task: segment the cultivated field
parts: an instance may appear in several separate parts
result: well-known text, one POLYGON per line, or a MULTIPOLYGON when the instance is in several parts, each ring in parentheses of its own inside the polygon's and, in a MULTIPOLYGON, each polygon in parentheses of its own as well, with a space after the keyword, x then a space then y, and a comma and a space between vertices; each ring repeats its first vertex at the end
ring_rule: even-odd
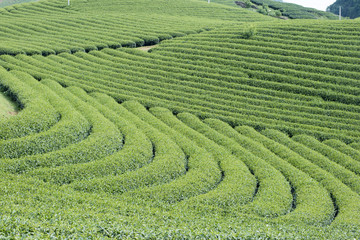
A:
POLYGON ((74 0, 69 7, 66 2, 45 0, 0 9, 0 85, 22 109, 17 115, 6 118, 0 117, 0 198, 1 207, 0 236, 12 238, 70 238, 109 239, 113 238, 180 239, 360 239, 360 79, 359 64, 360 28, 359 21, 303 20, 281 20, 229 5, 197 0, 126 0, 112 1, 74 0), (146 52, 136 48, 157 45, 146 52))

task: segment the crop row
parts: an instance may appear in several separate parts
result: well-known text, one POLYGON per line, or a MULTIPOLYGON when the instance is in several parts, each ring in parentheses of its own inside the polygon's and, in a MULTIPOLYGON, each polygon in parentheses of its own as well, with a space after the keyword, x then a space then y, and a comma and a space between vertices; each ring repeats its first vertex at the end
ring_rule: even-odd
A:
POLYGON ((21 53, 25 53, 29 55, 38 54, 46 55, 64 52, 89 51, 94 49, 128 47, 157 44, 159 41, 186 34, 194 33, 219 26, 226 23, 232 23, 236 21, 258 21, 258 14, 233 7, 214 5, 209 6, 205 3, 193 1, 192 13, 183 11, 183 9, 189 10, 186 2, 170 1, 177 6, 165 6, 161 1, 143 2, 147 7, 142 6, 140 2, 123 1, 117 4, 111 1, 99 8, 93 1, 86 4, 75 3, 70 7, 63 6, 64 3, 56 3, 52 1, 38 3, 31 3, 24 6, 12 6, 2 10, 0 28, 2 33, 1 40, 0 54, 8 54, 15 55, 21 53), (113 7, 112 11, 101 14, 109 7, 113 7), (92 12, 97 10, 97 14, 93 16, 92 12), (154 10, 149 14, 148 12, 150 8, 154 10))
POLYGON ((81 114, 69 106, 69 103, 50 91, 46 91, 37 81, 30 76, 19 72, 13 72, 12 74, 26 83, 35 91, 47 100, 61 116, 60 120, 48 130, 20 138, 15 138, 4 141, 0 141, 0 158, 18 158, 23 156, 39 154, 57 150, 80 141, 87 137, 89 134, 91 126, 81 114))
MULTIPOLYGON (((338 209, 338 213, 333 223, 334 225, 349 224, 354 224, 356 225, 360 223, 359 214, 360 208, 359 195, 352 190, 358 184, 357 180, 347 186, 342 182, 346 182, 346 178, 342 175, 339 179, 332 174, 337 171, 338 166, 330 164, 331 160, 326 160, 327 164, 321 166, 326 167, 329 172, 324 169, 322 169, 319 164, 321 160, 321 155, 317 156, 317 153, 313 152, 304 146, 295 142, 284 134, 273 130, 264 130, 263 133, 267 138, 257 136, 255 140, 259 141, 280 157, 285 159, 299 169, 310 175, 314 179, 323 185, 332 196, 338 209)), ((255 137, 253 135, 249 135, 246 129, 241 127, 236 129, 247 136, 255 137)))
MULTIPOLYGON (((46 85, 41 84, 34 79, 22 74, 18 74, 22 81, 26 81, 34 87, 36 85, 42 85, 37 87, 38 90, 42 88, 50 96, 54 97, 53 100, 58 100, 58 103, 53 105, 57 107, 61 105, 67 97, 76 111, 72 112, 73 116, 80 113, 85 117, 80 117, 67 119, 66 112, 64 112, 64 120, 60 119, 60 121, 47 131, 44 131, 21 138, 15 138, 3 141, 3 157, 12 157, 14 158, 1 158, 1 170, 15 173, 19 173, 41 167, 58 166, 70 163, 84 162, 88 162, 116 152, 122 147, 122 137, 120 132, 106 119, 84 105, 86 104, 80 102, 67 93, 66 97, 62 96, 61 98, 55 96, 52 91, 59 95, 61 86, 54 82, 50 81, 45 81, 46 85), (86 128, 86 135, 76 134, 80 131, 76 129, 86 128), (28 144, 27 148, 21 147, 21 142, 28 144), (62 140, 59 144, 56 139, 51 139, 58 137, 62 140), (39 142, 46 138, 48 142, 39 142), (15 156, 9 156, 7 155, 17 153, 15 156), (53 128, 59 130, 54 132, 53 128), (88 135, 90 125, 91 130, 88 135), (20 142, 16 145, 12 143, 20 142), (74 136, 78 138, 74 140, 74 136), (70 145, 67 141, 71 141, 70 145), (33 144, 34 141, 38 145, 33 144), (78 119, 82 120, 79 123, 78 119)), ((68 105, 66 109, 73 110, 68 105)))
MULTIPOLYGON (((326 123, 308 119, 300 120, 301 116, 294 118, 285 111, 272 108, 255 107, 257 112, 246 110, 250 104, 241 104, 242 101, 234 102, 230 102, 235 98, 240 98, 229 95, 221 93, 227 89, 220 89, 219 93, 213 93, 212 96, 199 95, 200 89, 192 87, 191 88, 182 86, 175 83, 167 83, 169 78, 165 79, 150 69, 149 70, 151 74, 146 74, 140 73, 139 68, 132 69, 128 67, 124 68, 123 74, 118 73, 114 67, 105 67, 96 63, 89 62, 88 57, 93 61, 97 59, 101 62, 106 62, 112 64, 110 60, 104 60, 104 56, 101 58, 94 58, 87 54, 79 54, 87 58, 80 64, 79 58, 69 54, 69 55, 62 55, 58 57, 53 56, 45 58, 43 57, 27 57, 19 55, 15 58, 7 57, 3 57, 8 63, 12 62, 26 68, 29 73, 40 78, 52 78, 61 81, 65 84, 72 85, 69 82, 65 83, 64 80, 70 78, 72 82, 82 82, 82 79, 91 79, 92 86, 102 86, 103 90, 107 86, 114 91, 119 92, 127 89, 129 94, 137 96, 139 93, 146 94, 153 89, 163 88, 165 84, 172 87, 166 90, 156 91, 152 96, 157 96, 172 101, 177 100, 169 96, 178 95, 176 99, 185 99, 181 102, 192 102, 191 99, 195 96, 208 105, 214 106, 218 105, 220 107, 215 107, 219 113, 224 112, 222 105, 227 105, 228 109, 232 108, 235 112, 239 112, 238 107, 242 106, 243 109, 250 115, 266 116, 267 118, 280 119, 280 112, 284 112, 284 118, 289 119, 293 118, 297 124, 303 122, 306 124, 312 122, 325 126, 331 126, 335 128, 339 127, 341 129, 347 128, 352 129, 356 128, 356 120, 349 121, 336 118, 336 124, 332 122, 331 117, 326 123), (36 67, 40 62, 42 65, 47 64, 47 68, 40 68, 36 67), (344 121, 354 125, 352 126, 339 124, 344 121), (64 71, 60 69, 68 69, 65 74, 69 76, 64 76, 64 71), (182 91, 182 98, 177 92, 182 91), (134 77, 139 81, 133 82, 134 77), (123 79, 120 81, 113 81, 116 79, 123 79), (158 82, 159 79, 164 79, 162 82, 158 82), (24 61, 31 63, 29 64, 25 63, 24 61), (272 111, 274 115, 268 112, 272 111), (61 57, 66 56, 66 59, 61 57), (86 75, 83 74, 86 70, 86 75), (119 90, 114 90, 116 89, 122 88, 119 90), (20 61, 15 59, 21 59, 20 61), (41 72, 46 74, 41 74, 41 72), (216 101, 211 101, 213 99, 216 101)), ((351 135, 357 132, 348 132, 351 135)), ((234 113, 230 113, 226 115, 234 115, 234 113)), ((202 90, 205 95, 206 90, 202 90)), ((270 102, 266 105, 271 105, 270 102)), ((91 85, 87 84, 89 88, 91 85)), ((338 115, 341 116, 343 112, 338 115)), ((117 66, 121 66, 119 63, 117 66)), ((249 81, 245 79, 243 81, 249 81)), ((323 118, 323 116, 318 117, 323 118)))
MULTIPOLYGON (((237 55, 227 56, 228 65, 237 64, 242 71, 248 74, 250 78, 255 78, 260 86, 269 87, 273 89, 306 95, 322 97, 324 100, 341 102, 347 104, 356 104, 359 102, 358 95, 358 88, 332 84, 327 82, 341 82, 342 78, 323 75, 317 73, 313 74, 303 71, 297 71, 280 67, 276 67, 273 65, 266 65, 271 63, 271 61, 263 61, 256 58, 248 60, 249 56, 242 60, 242 57, 237 55), (277 84, 281 82, 281 86, 277 84), (257 63, 250 63, 253 61, 257 63), (300 81, 302 84, 298 85, 300 81)), ((199 50, 195 50, 190 47, 185 45, 185 46, 172 47, 171 51, 179 55, 193 56, 194 60, 200 58, 200 52, 204 52, 208 49, 215 49, 210 47, 198 47, 199 50)), ((220 56, 226 57, 221 53, 215 52, 216 49, 209 53, 204 53, 203 57, 209 59, 209 62, 212 59, 218 60, 220 56)))
MULTIPOLYGON (((115 202, 100 211, 105 211, 112 206, 125 211, 119 214, 143 214, 151 212, 151 218, 157 216, 160 210, 163 217, 175 218, 186 216, 197 223, 196 219, 204 214, 225 217, 217 218, 220 224, 227 219, 240 219, 250 216, 258 225, 266 218, 267 223, 283 225, 294 224, 299 227, 314 225, 320 229, 330 224, 333 228, 359 226, 358 211, 358 177, 356 156, 360 153, 345 143, 334 140, 328 140, 321 143, 314 139, 310 146, 312 150, 306 146, 311 138, 301 135, 289 138, 282 133, 268 129, 260 133, 249 127, 241 126, 234 129, 229 125, 217 119, 206 119, 202 121, 190 113, 180 113, 176 116, 169 110, 157 107, 146 110, 141 104, 131 101, 120 104, 106 94, 94 93, 89 94, 76 87, 63 87, 53 81, 47 80, 37 81, 24 73, 3 71, 5 75, 26 84, 27 89, 43 90, 44 96, 54 98, 52 102, 48 100, 55 108, 61 110, 61 101, 67 101, 73 111, 79 113, 83 119, 91 124, 91 131, 89 136, 79 142, 48 153, 27 156, 21 168, 14 171, 16 165, 20 166, 23 158, 1 159, 1 173, 5 178, 4 171, 20 174, 13 176, 30 186, 35 183, 40 192, 46 192, 48 188, 68 194, 74 197, 79 193, 89 201, 96 194, 101 194, 99 201, 115 202), (80 152, 93 154, 81 159, 80 152), (346 162, 335 163, 340 155, 346 162), (85 143, 92 139, 97 142, 91 145, 85 143), (104 154, 97 154, 100 149, 104 149, 104 154)), ((5 196, 16 190, 14 184, 6 191, 5 196)), ((20 93, 15 86, 9 83, 15 93, 20 93)), ((21 214, 27 215, 26 211, 33 208, 28 206, 21 214)))
POLYGON ((37 92, 31 89, 24 83, 8 73, 2 66, 0 69, 0 86, 2 86, 12 98, 22 106, 23 110, 15 117, 7 119, 1 119, 0 124, 0 135, 2 140, 21 137, 35 133, 47 130, 59 121, 60 117, 59 113, 56 111, 48 101, 37 94, 37 92))
MULTIPOLYGON (((209 35, 204 34, 194 35, 187 37, 188 42, 199 45, 221 47, 224 51, 232 49, 232 54, 242 52, 238 50, 243 50, 255 53, 259 52, 268 55, 273 56, 274 60, 278 60, 287 59, 291 62, 303 63, 305 65, 309 60, 313 66, 333 68, 341 70, 347 70, 350 72, 356 72, 356 69, 354 65, 359 63, 358 58, 359 54, 355 46, 352 50, 339 44, 329 44, 326 49, 315 46, 308 46, 306 41, 297 41, 298 45, 294 45, 293 41, 280 41, 274 37, 265 37, 260 35, 248 40, 240 39, 236 39, 237 34, 236 30, 227 34, 222 33, 218 34, 208 33, 209 35), (321 60, 326 60, 331 62, 324 62, 321 60)), ((175 43, 179 43, 176 40, 175 43)))
POLYGON ((185 20, 181 26, 175 27, 177 21, 173 19, 167 19, 161 27, 140 28, 126 23, 134 20, 126 20, 120 23, 115 21, 115 16, 108 16, 108 22, 114 22, 108 27, 104 29, 102 19, 92 19, 92 23, 85 17, 75 20, 74 23, 56 19, 50 19, 36 23, 27 19, 23 19, 17 20, 17 24, 8 25, 4 24, 0 25, 1 30, 4 33, 1 54, 14 54, 25 53, 29 55, 38 54, 47 55, 57 53, 66 52, 87 51, 109 47, 112 48, 118 48, 122 46, 131 47, 156 44, 161 40, 183 35, 187 32, 193 32, 203 30, 200 24, 194 24, 190 18, 187 25, 185 20), (24 40, 31 38, 35 31, 40 38, 28 41, 24 44, 24 40), (86 29, 79 32, 79 25, 86 29), (172 26, 171 30, 168 26, 172 26), (162 31, 157 30, 162 28, 162 31))
MULTIPOLYGON (((244 162, 257 179, 258 183, 258 188, 251 204, 241 208, 237 207, 234 211, 241 212, 254 212, 259 215, 265 217, 275 217, 286 214, 289 212, 292 206, 293 197, 290 190, 290 186, 281 173, 268 164, 263 160, 253 155, 243 148, 239 146, 237 146, 235 142, 223 136, 219 133, 212 129, 193 115, 185 113, 181 113, 177 115, 180 120, 198 132, 199 132, 209 139, 198 137, 197 140, 213 151, 221 154, 221 158, 229 162, 228 165, 233 167, 235 161, 231 153, 237 158, 244 162), (222 148, 226 148, 228 149, 219 151, 222 148), (225 151, 229 151, 227 155, 225 151)), ((234 169, 233 170, 234 174, 242 178, 245 176, 234 169)), ((233 178, 224 170, 225 180, 233 178)), ((244 184, 240 186, 232 179, 231 184, 243 188, 244 184)), ((225 164, 221 164, 221 166, 226 166, 225 164)), ((222 167, 222 169, 226 169, 228 168, 222 167)))
MULTIPOLYGON (((319 183, 284 159, 276 155, 268 149, 271 149, 260 143, 255 137, 258 133, 250 128, 248 128, 248 135, 241 134, 225 123, 215 119, 206 119, 203 121, 220 134, 223 134, 222 138, 225 138, 227 142, 232 141, 231 145, 227 143, 227 147, 232 149, 236 148, 238 149, 242 147, 259 159, 258 161, 269 168, 275 168, 282 174, 291 186, 293 195, 293 199, 291 212, 278 218, 278 221, 291 222, 303 222, 314 225, 325 225, 331 223, 334 212, 332 201, 328 193, 319 183)), ((266 205, 270 205, 272 203, 263 203, 266 205)))

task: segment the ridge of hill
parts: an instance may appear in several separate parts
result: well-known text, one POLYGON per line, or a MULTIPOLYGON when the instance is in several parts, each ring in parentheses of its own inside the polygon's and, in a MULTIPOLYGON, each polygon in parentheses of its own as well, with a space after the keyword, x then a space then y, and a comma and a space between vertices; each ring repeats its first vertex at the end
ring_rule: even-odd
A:
POLYGON ((332 13, 319 10, 312 8, 303 7, 303 6, 291 3, 280 2, 271 0, 252 0, 250 1, 258 5, 262 6, 266 5, 266 6, 276 10, 280 10, 283 16, 290 17, 288 18, 295 19, 320 19, 318 18, 330 19, 334 20, 338 19, 337 15, 336 15, 332 13))

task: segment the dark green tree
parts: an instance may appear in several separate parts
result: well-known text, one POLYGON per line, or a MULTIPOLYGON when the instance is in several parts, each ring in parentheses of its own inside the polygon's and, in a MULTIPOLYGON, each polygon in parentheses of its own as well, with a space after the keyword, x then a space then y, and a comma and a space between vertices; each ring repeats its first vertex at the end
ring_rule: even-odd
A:
POLYGON ((359 17, 360 17, 360 0, 337 0, 337 1, 328 7, 327 10, 329 12, 333 12, 331 13, 338 14, 339 12, 339 8, 341 5, 342 10, 342 14, 340 14, 344 17, 348 17, 352 19, 359 17))

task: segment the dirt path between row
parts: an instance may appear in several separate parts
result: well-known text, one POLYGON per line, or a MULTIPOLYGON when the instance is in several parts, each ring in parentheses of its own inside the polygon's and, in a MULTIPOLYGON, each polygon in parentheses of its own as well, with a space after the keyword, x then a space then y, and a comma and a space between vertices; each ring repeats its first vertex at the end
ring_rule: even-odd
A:
POLYGON ((145 46, 137 48, 139 50, 146 51, 147 52, 151 49, 157 46, 158 45, 152 45, 150 46, 145 46))
POLYGON ((13 116, 16 115, 17 115, 18 109, 17 105, 7 96, 2 92, 0 90, 0 118, 13 116))

